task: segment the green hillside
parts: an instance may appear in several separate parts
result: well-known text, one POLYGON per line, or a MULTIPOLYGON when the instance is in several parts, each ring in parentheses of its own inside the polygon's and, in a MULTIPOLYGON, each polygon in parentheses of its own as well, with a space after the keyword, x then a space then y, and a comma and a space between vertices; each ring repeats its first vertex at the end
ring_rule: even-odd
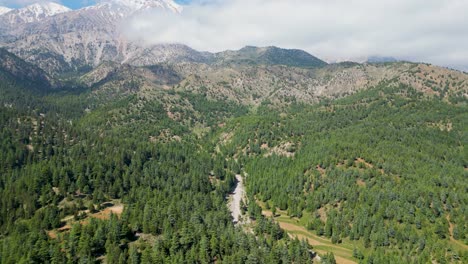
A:
POLYGON ((264 204, 297 219, 306 228, 338 245, 342 243, 356 248, 356 255, 363 256, 365 262, 382 263, 426 263, 434 260, 438 263, 467 261, 468 253, 468 213, 467 151, 465 147, 468 142, 468 111, 466 102, 456 105, 445 103, 434 97, 428 97, 409 87, 383 84, 377 87, 334 102, 324 102, 316 106, 296 105, 279 112, 272 111, 267 104, 258 109, 256 115, 236 119, 225 132, 234 135, 230 142, 222 146, 222 152, 239 160, 247 175, 246 179, 249 195, 264 204))
POLYGON ((462 81, 446 87, 459 89, 448 98, 443 94, 419 91, 393 80, 337 100, 321 98, 320 103, 302 103, 294 100, 279 104, 266 99, 258 104, 240 103, 228 98, 215 100, 200 92, 168 86, 180 78, 168 67, 151 68, 155 86, 148 85, 148 69, 122 67, 116 77, 101 80, 90 75, 86 78, 97 80, 91 87, 50 90, 47 86, 9 75, 0 84, 0 214, 0 263, 311 263, 315 252, 321 255, 323 263, 343 262, 382 263, 466 263, 468 259, 468 165, 466 145, 468 140, 468 108, 462 81), (229 195, 236 185, 235 174, 244 175, 248 200, 242 204, 242 210, 250 221, 234 225, 227 204, 229 195))

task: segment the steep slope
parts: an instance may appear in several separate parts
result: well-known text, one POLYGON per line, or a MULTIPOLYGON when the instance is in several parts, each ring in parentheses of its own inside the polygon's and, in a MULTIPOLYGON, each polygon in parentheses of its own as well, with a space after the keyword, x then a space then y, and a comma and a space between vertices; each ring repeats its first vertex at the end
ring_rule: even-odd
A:
POLYGON ((136 67, 126 64, 121 64, 110 62, 106 62, 81 77, 79 81, 88 86, 94 86, 118 79, 122 79, 123 80, 131 78, 139 78, 147 82, 162 85, 173 85, 180 82, 181 78, 169 65, 155 65, 143 67, 136 67))
POLYGON ((128 96, 137 94, 142 98, 159 92, 168 90, 174 85, 180 82, 180 80, 183 78, 168 65, 155 65, 143 67, 137 67, 126 64, 121 64, 110 62, 102 64, 88 73, 82 76, 78 81, 84 86, 90 87, 93 91, 91 96, 104 103, 111 102, 128 96))
POLYGON ((5 82, 12 82, 17 83, 26 88, 37 91, 46 91, 52 88, 57 85, 52 78, 47 75, 43 70, 23 60, 11 53, 5 50, 0 48, 0 81, 5 82))

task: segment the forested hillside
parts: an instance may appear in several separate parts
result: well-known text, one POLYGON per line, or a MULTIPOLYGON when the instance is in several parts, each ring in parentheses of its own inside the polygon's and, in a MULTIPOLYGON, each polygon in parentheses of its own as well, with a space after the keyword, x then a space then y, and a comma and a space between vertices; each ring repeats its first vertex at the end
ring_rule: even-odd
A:
MULTIPOLYGON (((104 261, 108 263, 195 263, 219 262, 234 263, 292 262, 305 263, 311 260, 312 254, 307 243, 289 239, 280 228, 269 219, 266 227, 252 234, 234 226, 226 205, 226 197, 235 182, 231 167, 226 165, 222 156, 213 156, 213 146, 209 141, 197 138, 189 127, 172 120, 155 100, 137 108, 138 100, 132 96, 107 104, 88 114, 84 109, 89 102, 73 103, 88 98, 85 92, 75 95, 69 93, 40 95, 31 94, 29 98, 4 97, 1 108, 1 171, 0 186, 1 210, 0 263, 38 262, 65 263, 84 263, 104 261), (115 208, 115 204, 124 210, 113 210, 114 214, 106 214, 106 208, 115 208), (209 181, 213 171, 217 172, 215 181, 209 181)), ((180 97, 188 97, 200 111, 225 111, 225 104, 197 104, 197 96, 181 93, 180 97)), ((23 88, 2 82, 2 92, 23 88)), ((206 119, 208 123, 211 118, 208 114, 206 119)))
POLYGON ((436 97, 427 96, 408 86, 383 83, 377 87, 343 99, 312 106, 298 104, 280 111, 272 111, 270 105, 264 105, 257 110, 257 114, 236 119, 223 133, 231 136, 229 141, 220 142, 222 152, 239 161, 245 169, 248 193, 260 203, 277 212, 283 211, 317 235, 329 238, 334 245, 343 243, 354 247, 354 258, 369 263, 428 263, 432 261, 439 263, 468 261, 468 194, 468 165, 466 145, 468 141, 468 111, 466 103, 454 104, 444 102, 436 97))
MULTIPOLYGON (((302 93, 290 94, 285 79, 295 84, 307 81, 304 76, 325 76, 327 71, 260 66, 255 74, 278 77, 277 87, 264 88, 272 94, 246 95, 229 83, 216 83, 219 68, 213 69, 205 80, 213 85, 204 88, 199 77, 183 74, 192 65, 176 66, 163 65, 142 68, 107 64, 83 76, 63 79, 63 88, 54 87, 40 70, 30 68, 45 78, 35 83, 29 73, 2 66, 0 88, 0 263, 308 263, 312 262, 333 263, 335 258, 364 263, 464 263, 468 261, 468 165, 466 145, 468 140, 468 114, 464 73, 453 72, 449 76, 419 65, 372 66, 363 70, 355 65, 352 71, 382 71, 390 69, 411 69, 396 77, 349 91, 350 97, 340 92, 302 101, 302 93), (236 184, 235 175, 243 175, 247 188, 247 200, 241 205, 249 223, 234 224, 226 203, 236 184), (287 221, 334 246, 325 248, 281 228, 287 221), (352 249, 352 255, 341 255, 340 247, 352 249), (277 96, 280 90, 292 97, 277 96), (445 88, 435 88, 445 80, 445 88), (421 73, 421 79, 411 77, 421 73)), ((342 72, 334 77, 333 86, 350 79, 347 66, 335 66, 342 72)), ((236 68, 235 75, 253 68, 236 68)))

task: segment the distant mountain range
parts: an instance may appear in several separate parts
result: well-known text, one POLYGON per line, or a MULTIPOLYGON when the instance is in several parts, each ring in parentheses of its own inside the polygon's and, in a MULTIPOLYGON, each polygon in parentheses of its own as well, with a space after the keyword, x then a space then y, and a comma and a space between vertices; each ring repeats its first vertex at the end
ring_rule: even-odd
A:
POLYGON ((268 48, 247 47, 240 50, 210 55, 210 63, 188 62, 176 62, 139 66, 114 62, 104 62, 84 73, 75 73, 64 79, 64 75, 57 77, 47 73, 37 66, 22 59, 4 49, 0 49, 0 80, 23 83, 23 86, 39 87, 41 92, 51 92, 66 88, 80 87, 92 90, 94 96, 106 101, 112 101, 133 94, 143 97, 159 92, 167 93, 168 90, 200 94, 209 99, 221 101, 232 101, 244 105, 258 105, 267 102, 277 105, 288 104, 292 102, 313 103, 325 99, 339 98, 374 87, 383 82, 393 85, 408 85, 428 96, 436 96, 448 100, 452 98, 468 98, 468 74, 430 65, 405 62, 389 63, 340 63, 327 65, 315 58, 294 50, 285 50, 272 47, 268 48), (275 61, 268 60, 270 52, 285 54, 285 60, 280 62, 290 62, 294 65, 281 65, 275 61), (308 58, 305 62, 299 58, 308 58), (298 58, 294 64, 294 58, 298 58))
POLYGON ((302 50, 287 50, 274 47, 259 48, 253 47, 246 47, 238 51, 229 51, 218 53, 199 52, 181 44, 171 44, 144 46, 127 39, 119 29, 119 25, 126 19, 152 9, 163 10, 167 12, 181 12, 182 8, 171 0, 112 0, 102 2, 96 5, 76 10, 71 10, 59 4, 43 2, 24 7, 20 9, 7 11, 0 17, 0 27, 5 29, 0 35, 0 45, 28 61, 37 65, 51 74, 57 74, 76 71, 85 71, 97 66, 105 61, 110 61, 138 66, 152 65, 163 62, 191 62, 215 64, 251 64, 282 65, 302 67, 319 67, 327 64, 302 50))
POLYGON ((134 92, 146 88, 157 89, 170 87, 176 89, 202 93, 211 98, 232 100, 245 104, 258 104, 267 99, 273 102, 282 102, 292 100, 311 102, 323 97, 334 98, 376 85, 382 81, 394 81, 408 84, 425 93, 446 96, 468 96, 466 74, 426 65, 400 62, 391 57, 369 57, 367 63, 361 64, 352 62, 329 64, 302 50, 248 46, 239 50, 214 53, 197 51, 183 44, 166 44, 146 46, 126 38, 119 26, 125 19, 153 9, 174 13, 181 12, 182 8, 171 0, 107 0, 95 5, 77 10, 72 10, 59 4, 43 2, 15 10, 5 9, 0 17, 0 47, 4 48, 0 54, 3 60, 0 66, 3 75, 26 80, 39 80, 47 88, 60 88, 60 83, 71 79, 81 85, 99 90, 106 86, 110 96, 126 91, 127 79, 139 80, 131 83, 134 92))
POLYGON ((377 56, 369 56, 367 60, 368 63, 382 63, 395 62, 399 61, 399 60, 393 57, 377 56))
MULTIPOLYGON (((306 68, 324 67, 327 63, 302 50, 290 50, 273 47, 264 47, 260 48, 248 46, 236 51, 226 51, 218 53, 200 52, 182 44, 164 44, 148 46, 138 42, 128 39, 121 29, 122 24, 127 20, 144 12, 155 10, 173 13, 178 13, 182 11, 182 7, 171 0, 104 0, 95 5, 75 10, 53 2, 40 2, 18 9, 0 8, 0 46, 31 63, 35 64, 51 75, 59 75, 72 72, 86 72, 104 62, 126 63, 135 66, 144 66, 162 63, 202 63, 212 65, 281 65, 306 68)), ((368 58, 367 63, 397 62, 393 57, 372 56, 368 58)))
POLYGON ((283 65, 288 66, 309 68, 326 66, 327 63, 302 50, 292 49, 283 49, 276 47, 264 47, 260 48, 251 46, 247 46, 237 51, 227 51, 215 54, 213 59, 219 64, 239 64, 262 65, 283 65))

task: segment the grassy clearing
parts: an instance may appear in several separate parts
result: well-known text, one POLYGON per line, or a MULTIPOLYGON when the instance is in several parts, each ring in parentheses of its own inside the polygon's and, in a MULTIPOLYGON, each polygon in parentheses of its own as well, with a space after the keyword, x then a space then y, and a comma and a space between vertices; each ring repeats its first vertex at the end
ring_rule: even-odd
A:
POLYGON ((60 233, 67 232, 72 228, 73 224, 78 223, 82 225, 88 225, 90 218, 94 218, 102 220, 106 220, 110 219, 111 215, 114 214, 119 218, 123 212, 124 206, 121 201, 116 199, 117 200, 112 200, 108 202, 101 204, 102 209, 92 214, 89 210, 81 210, 77 215, 84 214, 85 216, 77 220, 74 215, 70 215, 62 219, 63 226, 59 228, 52 230, 47 231, 50 238, 56 239, 60 233))
MULTIPOLYGON (((277 210, 275 221, 277 221, 281 228, 285 230, 292 238, 296 237, 301 240, 305 239, 314 249, 320 256, 332 251, 335 256, 337 263, 347 264, 352 263, 357 263, 353 256, 353 249, 357 248, 361 250, 361 252, 365 252, 364 247, 358 243, 350 243, 352 242, 344 239, 342 244, 333 244, 330 239, 318 236, 304 227, 311 217, 311 214, 304 213, 304 215, 301 219, 289 217, 284 211, 277 210)), ((266 210, 263 203, 259 202, 263 209, 262 214, 268 217, 272 217, 272 213, 270 210, 266 210)))
MULTIPOLYGON (((352 263, 357 263, 357 259, 353 258, 353 250, 356 248, 365 255, 368 255, 369 250, 365 248, 361 241, 351 241, 348 239, 343 239, 342 243, 338 244, 333 244, 330 239, 319 236, 305 228, 306 224, 311 221, 312 217, 310 213, 304 211, 301 219, 288 216, 285 211, 277 210, 275 221, 277 221, 281 228, 285 230, 292 239, 296 237, 301 240, 305 239, 319 255, 324 255, 331 251, 335 256, 337 263, 341 263, 345 264, 352 263)), ((451 234, 449 243, 455 250, 462 251, 467 250, 468 246, 459 241, 455 240, 451 234)), ((261 202, 257 202, 263 209, 262 214, 268 217, 272 217, 272 211, 265 209, 265 204, 261 202)), ((450 222, 450 235, 453 231, 453 226, 450 222)))

